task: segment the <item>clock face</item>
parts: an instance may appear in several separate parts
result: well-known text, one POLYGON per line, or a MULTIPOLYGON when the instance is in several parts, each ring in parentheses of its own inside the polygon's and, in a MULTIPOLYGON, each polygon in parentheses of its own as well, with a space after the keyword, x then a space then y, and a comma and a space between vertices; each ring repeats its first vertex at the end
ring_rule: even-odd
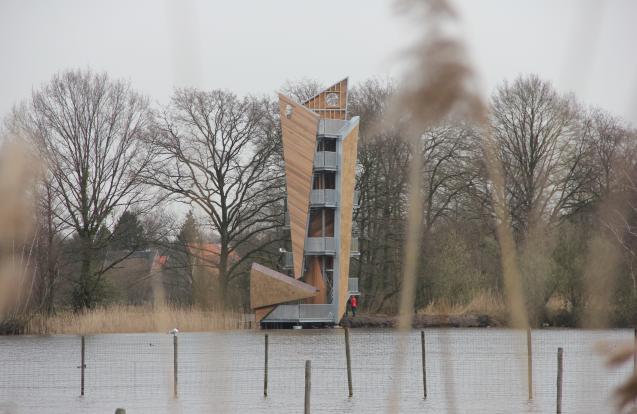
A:
POLYGON ((338 107, 339 103, 339 95, 336 93, 331 92, 333 93, 328 93, 326 96, 326 103, 328 107, 338 107))

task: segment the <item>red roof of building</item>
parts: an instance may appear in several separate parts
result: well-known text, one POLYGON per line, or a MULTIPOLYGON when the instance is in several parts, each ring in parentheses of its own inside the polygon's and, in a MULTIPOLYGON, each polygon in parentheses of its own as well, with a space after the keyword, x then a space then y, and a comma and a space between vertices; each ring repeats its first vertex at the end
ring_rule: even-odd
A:
MULTIPOLYGON (((206 262, 214 264, 218 264, 219 256, 221 251, 221 247, 219 243, 191 243, 188 245, 188 249, 191 255, 201 259, 206 262)), ((239 260, 240 256, 234 251, 229 254, 230 261, 234 261, 239 260)))

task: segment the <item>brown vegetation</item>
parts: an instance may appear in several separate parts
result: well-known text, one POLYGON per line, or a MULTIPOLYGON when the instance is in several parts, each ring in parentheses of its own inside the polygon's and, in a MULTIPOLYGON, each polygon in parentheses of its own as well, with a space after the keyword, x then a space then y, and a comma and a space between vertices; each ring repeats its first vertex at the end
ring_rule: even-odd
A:
MULTIPOLYGON (((472 314, 450 315, 439 314, 433 315, 416 314, 411 317, 410 327, 414 329, 433 328, 476 328, 495 327, 502 326, 502 322, 487 315, 481 314, 472 314)), ((397 328, 399 324, 398 318, 394 316, 384 315, 370 315, 362 314, 355 317, 346 317, 342 319, 340 325, 344 327, 355 328, 397 328)))
POLYGON ((445 298, 439 300, 430 302, 427 306, 419 310, 417 314, 430 315, 445 315, 450 316, 473 315, 486 315, 495 320, 505 323, 507 318, 507 310, 505 302, 501 296, 487 291, 481 291, 474 295, 471 300, 466 303, 453 302, 449 299, 445 298))
MULTIPOLYGON (((443 327, 483 327, 506 326, 508 314, 505 302, 501 296, 487 291, 477 292, 468 303, 454 302, 447 298, 433 301, 413 314, 411 318, 411 328, 443 327)), ((347 317, 340 323, 344 326, 355 328, 394 328, 398 326, 397 317, 379 314, 361 314, 354 317, 347 317)))
POLYGON ((249 328, 248 320, 244 314, 239 312, 214 310, 205 310, 194 308, 181 308, 170 306, 155 307, 147 306, 114 305, 107 307, 102 307, 78 313, 68 311, 49 316, 43 315, 37 315, 30 320, 25 329, 25 334, 90 334, 113 333, 167 332, 172 328, 176 328, 183 332, 193 332, 249 328))

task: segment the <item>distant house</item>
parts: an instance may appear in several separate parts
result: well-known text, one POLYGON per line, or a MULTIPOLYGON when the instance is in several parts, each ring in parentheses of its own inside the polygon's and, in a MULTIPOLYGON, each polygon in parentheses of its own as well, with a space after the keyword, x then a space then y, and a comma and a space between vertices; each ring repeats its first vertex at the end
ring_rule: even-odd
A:
MULTIPOLYGON (((219 257, 221 250, 220 244, 216 243, 192 243, 188 245, 188 250, 191 260, 191 265, 190 270, 192 277, 192 295, 193 303, 205 307, 210 307, 219 299, 218 294, 220 292, 219 285, 219 257)), ((229 256, 228 260, 230 263, 238 261, 240 257, 234 250, 229 256)))
MULTIPOLYGON (((208 308, 214 304, 219 288, 218 272, 220 245, 216 243, 192 243, 187 246, 188 257, 186 262, 177 255, 171 257, 164 255, 157 249, 149 249, 131 252, 125 251, 112 251, 108 253, 104 261, 104 266, 108 266, 117 261, 117 263, 103 275, 110 295, 116 302, 132 304, 152 303, 160 292, 163 298, 167 300, 194 304, 208 308)), ((233 251, 228 259, 231 263, 239 260, 239 255, 233 251)))
POLYGON ((103 276, 107 286, 108 292, 115 300, 122 303, 135 304, 151 303, 156 297, 158 289, 162 289, 163 271, 169 257, 160 254, 158 249, 147 249, 133 252, 125 251, 112 251, 107 253, 104 263, 105 267, 117 262, 114 266, 107 271, 103 276))
MULTIPOLYGON (((221 245, 218 243, 190 243, 187 247, 190 254, 199 266, 205 266, 215 268, 219 265, 219 257, 221 250, 221 245)), ((240 256, 234 251, 230 255, 229 260, 230 262, 238 260, 240 256)))

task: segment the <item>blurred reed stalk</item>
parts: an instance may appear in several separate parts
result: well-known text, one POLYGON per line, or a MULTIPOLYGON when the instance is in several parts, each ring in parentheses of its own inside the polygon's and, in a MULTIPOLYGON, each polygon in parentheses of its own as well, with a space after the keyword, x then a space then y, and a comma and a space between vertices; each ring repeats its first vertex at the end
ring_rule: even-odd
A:
MULTIPOLYGON (((472 120, 483 133, 485 152, 489 174, 493 187, 493 201, 495 206, 498 238, 501 251, 506 297, 512 327, 524 330, 528 325, 520 272, 518 268, 516 249, 507 210, 502 169, 495 152, 489 129, 487 107, 476 91, 474 71, 467 61, 463 42, 451 34, 449 27, 458 23, 458 16, 447 0, 402 0, 397 3, 400 12, 414 17, 418 26, 424 28, 417 43, 408 56, 414 63, 403 80, 402 88, 393 109, 393 115, 407 118, 411 129, 408 134, 413 156, 410 162, 409 207, 407 230, 407 245, 404 252, 403 275, 400 295, 399 336, 394 363, 395 378, 400 378, 399 373, 403 364, 408 332, 411 328, 418 262, 421 253, 422 211, 423 201, 421 189, 422 172, 422 131, 452 117, 472 120)), ((400 382, 396 380, 389 396, 388 413, 399 413, 400 382)), ((456 413, 454 389, 450 386, 445 393, 447 412, 456 413)), ((444 376, 451 378, 453 370, 449 358, 442 358, 444 376)), ((454 381, 443 381, 446 387, 454 381)), ((446 345, 447 338, 440 338, 446 345)))
POLYGON ((4 142, 0 139, 0 320, 20 302, 28 281, 26 280, 33 243, 30 239, 34 228, 35 216, 35 205, 34 200, 35 184, 39 175, 39 163, 29 151, 27 146, 21 139, 6 136, 4 142))
POLYGON ((510 317, 509 326, 515 329, 525 329, 529 326, 526 309, 522 283, 522 279, 517 260, 517 252, 506 201, 504 178, 500 161, 496 154, 495 145, 488 124, 484 121, 483 146, 489 177, 493 186, 491 194, 496 218, 496 229, 499 245, 506 297, 510 317))
MULTIPOLYGON (((448 25, 456 23, 458 16, 448 2, 443 0, 422 1, 414 0, 402 0, 397 3, 399 12, 414 18, 417 25, 424 28, 418 41, 408 54, 408 58, 415 63, 406 74, 392 111, 395 117, 406 118, 409 125, 408 137, 412 151, 409 180, 409 208, 406 238, 407 242, 404 253, 402 285, 400 293, 399 336, 394 362, 394 378, 400 378, 399 373, 403 365, 407 340, 412 321, 416 283, 416 273, 421 253, 423 197, 422 192, 422 135, 425 130, 452 116, 483 119, 485 106, 472 89, 474 85, 473 71, 466 61, 463 43, 447 33, 448 25)), ((388 413, 399 413, 400 381, 395 381, 389 396, 388 413)), ((447 411, 451 413, 455 412, 454 389, 446 389, 447 411)), ((444 365, 446 376, 451 376, 451 367, 444 365)))

